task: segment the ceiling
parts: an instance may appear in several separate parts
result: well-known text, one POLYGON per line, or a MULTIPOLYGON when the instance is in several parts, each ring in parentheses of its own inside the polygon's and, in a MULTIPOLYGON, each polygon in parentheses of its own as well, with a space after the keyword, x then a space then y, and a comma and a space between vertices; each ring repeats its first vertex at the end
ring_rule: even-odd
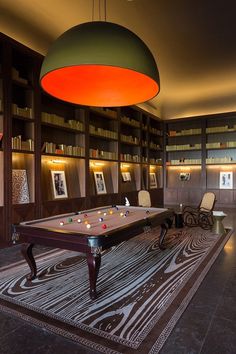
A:
MULTIPOLYGON (((160 72, 161 90, 159 95, 141 106, 163 119, 181 118, 192 116, 236 111, 236 0, 171 0, 106 0, 106 21, 117 23, 126 27, 137 34, 147 45, 154 55, 160 72)), ((53 41, 66 30, 75 25, 93 20, 104 20, 104 0, 100 0, 101 10, 99 15, 99 0, 94 0, 94 12, 92 11, 93 5, 93 0, 0 0, 0 31, 44 55, 53 41)))

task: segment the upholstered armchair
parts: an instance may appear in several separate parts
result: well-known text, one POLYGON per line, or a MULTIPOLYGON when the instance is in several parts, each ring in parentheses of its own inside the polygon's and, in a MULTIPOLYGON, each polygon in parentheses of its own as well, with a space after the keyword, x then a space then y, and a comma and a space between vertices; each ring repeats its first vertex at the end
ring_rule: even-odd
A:
POLYGON ((138 205, 144 207, 151 207, 151 202, 150 193, 146 190, 140 190, 138 194, 138 205))
POLYGON ((215 194, 211 192, 208 192, 204 194, 202 199, 198 207, 185 206, 183 209, 183 220, 185 225, 189 227, 192 227, 199 226, 204 229, 211 229, 213 225, 213 210, 215 203, 216 199, 215 194))

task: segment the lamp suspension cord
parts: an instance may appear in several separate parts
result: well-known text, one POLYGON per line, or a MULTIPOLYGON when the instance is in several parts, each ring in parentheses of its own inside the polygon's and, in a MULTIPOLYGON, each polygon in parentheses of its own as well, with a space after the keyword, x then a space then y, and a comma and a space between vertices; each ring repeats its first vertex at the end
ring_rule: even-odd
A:
MULTIPOLYGON (((102 4, 101 0, 99 0, 98 5, 98 13, 99 21, 103 20, 101 19, 102 15, 101 16, 102 12, 102 4)), ((92 0, 92 22, 94 22, 95 18, 95 0, 92 0)), ((104 10, 104 20, 106 23, 107 19, 107 15, 106 4, 106 0, 103 0, 104 10)))
POLYGON ((92 0, 92 22, 94 22, 94 1, 96 0, 92 0))

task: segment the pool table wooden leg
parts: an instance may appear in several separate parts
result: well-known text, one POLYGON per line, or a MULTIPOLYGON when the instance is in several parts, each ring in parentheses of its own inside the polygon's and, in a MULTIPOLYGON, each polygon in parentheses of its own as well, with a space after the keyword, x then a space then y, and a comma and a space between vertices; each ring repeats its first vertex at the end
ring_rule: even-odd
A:
POLYGON ((164 223, 161 224, 161 231, 159 241, 159 248, 163 250, 164 250, 167 248, 163 245, 165 237, 167 233, 167 232, 172 225, 173 221, 173 220, 169 218, 167 219, 166 219, 164 223))
POLYGON ((99 272, 101 261, 101 254, 99 253, 93 252, 95 253, 87 253, 87 261, 89 273, 90 289, 90 298, 93 300, 97 298, 96 287, 96 283, 99 272))
POLYGON ((22 244, 21 251, 22 254, 28 264, 30 268, 31 272, 27 277, 28 280, 32 280, 35 279, 37 273, 37 269, 35 260, 33 255, 32 250, 34 246, 34 244, 28 243, 24 244, 22 244))

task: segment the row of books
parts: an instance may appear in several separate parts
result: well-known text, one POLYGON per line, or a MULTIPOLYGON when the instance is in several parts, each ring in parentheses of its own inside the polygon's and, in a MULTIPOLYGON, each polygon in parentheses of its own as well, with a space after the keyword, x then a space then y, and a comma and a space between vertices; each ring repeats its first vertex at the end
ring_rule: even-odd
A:
POLYGON ((99 136, 108 138, 113 139, 118 139, 118 135, 117 132, 111 131, 112 130, 107 130, 102 128, 98 128, 92 125, 91 126, 90 124, 89 129, 90 134, 98 135, 99 136))
POLYGON ((192 150, 201 149, 201 144, 184 144, 182 145, 167 145, 166 147, 166 151, 177 151, 182 150, 180 151, 185 150, 183 151, 188 150, 192 150))
POLYGON ((123 122, 133 126, 134 127, 135 127, 139 128, 140 126, 140 122, 134 119, 130 118, 126 116, 122 116, 121 118, 121 122, 123 122))
POLYGON ((163 132, 161 130, 151 127, 150 126, 149 131, 153 134, 157 134, 155 135, 162 136, 163 134, 163 132))
POLYGON ((45 112, 42 112, 41 117, 42 122, 48 123, 63 127, 74 129, 80 131, 84 132, 84 124, 81 122, 77 120, 71 119, 66 121, 64 117, 58 115, 45 112))
POLYGON ((89 150, 90 154, 90 157, 95 158, 107 159, 112 160, 116 160, 117 158, 117 152, 104 151, 96 149, 91 149, 89 150))
POLYGON ((28 118, 33 118, 33 113, 32 108, 28 107, 18 107, 17 104, 12 104, 12 112, 13 114, 28 118))
POLYGON ((206 133, 214 133, 225 132, 236 131, 236 124, 234 125, 227 125, 223 126, 209 127, 206 128, 206 133))
POLYGON ((12 71, 12 79, 27 85, 28 84, 28 80, 24 78, 20 77, 19 71, 15 68, 13 66, 12 71))
POLYGON ((201 128, 193 128, 191 129, 185 129, 177 131, 175 130, 170 130, 168 134, 168 135, 172 137, 173 136, 179 136, 194 135, 201 134, 201 128))
POLYGON ((50 142, 44 142, 44 143, 41 150, 45 153, 50 153, 64 155, 69 155, 73 156, 84 157, 85 155, 85 150, 83 147, 77 146, 68 145, 62 144, 57 144, 50 142))
POLYGON ((95 107, 91 107, 92 112, 93 111, 96 111, 104 114, 104 113, 113 118, 117 118, 117 113, 116 111, 109 109, 111 108, 95 107))
POLYGON ((154 164, 162 164, 162 159, 160 158, 150 158, 149 161, 149 163, 154 164))
POLYGON ((140 156, 138 155, 124 154, 120 154, 120 158, 122 161, 131 162, 140 162, 140 156))
POLYGON ((188 159, 182 158, 184 159, 172 160, 168 161, 167 160, 166 165, 181 165, 179 164, 183 165, 185 164, 188 165, 196 165, 201 164, 201 159, 188 159))
POLYGON ((32 139, 22 140, 21 134, 20 136, 12 137, 12 149, 22 150, 29 151, 34 151, 34 141, 32 139))
POLYGON ((231 141, 222 143, 219 142, 207 143, 206 146, 207 149, 220 148, 218 149, 228 148, 232 148, 236 147, 236 141, 231 141))
POLYGON ((122 142, 126 142, 137 145, 139 144, 139 138, 136 137, 131 135, 127 136, 128 135, 121 134, 121 140, 122 142))
POLYGON ((226 156, 224 157, 214 157, 206 158, 206 164, 210 164, 225 163, 231 163, 236 162, 236 161, 234 161, 232 157, 226 156))
POLYGON ((151 141, 149 145, 149 146, 151 149, 160 150, 161 148, 159 144, 154 143, 151 141))

